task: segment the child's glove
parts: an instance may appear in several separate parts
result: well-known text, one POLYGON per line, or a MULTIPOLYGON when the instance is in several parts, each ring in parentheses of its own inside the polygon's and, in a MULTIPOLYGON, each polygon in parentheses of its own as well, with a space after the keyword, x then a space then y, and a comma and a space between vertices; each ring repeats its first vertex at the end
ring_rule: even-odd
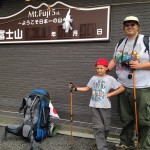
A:
POLYGON ((69 89, 74 89, 72 90, 77 91, 77 87, 72 83, 69 83, 69 89))

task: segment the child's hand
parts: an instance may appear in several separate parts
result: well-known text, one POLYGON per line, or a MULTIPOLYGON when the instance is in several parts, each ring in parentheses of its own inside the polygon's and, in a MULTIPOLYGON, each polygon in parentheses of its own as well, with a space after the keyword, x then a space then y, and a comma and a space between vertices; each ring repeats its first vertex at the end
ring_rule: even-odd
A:
POLYGON ((69 83, 69 89, 74 89, 72 90, 77 91, 77 90, 76 86, 72 83, 69 83))
POLYGON ((71 83, 69 83, 69 89, 73 88, 73 84, 71 83))
POLYGON ((107 98, 111 97, 111 94, 109 93, 107 93, 107 98))

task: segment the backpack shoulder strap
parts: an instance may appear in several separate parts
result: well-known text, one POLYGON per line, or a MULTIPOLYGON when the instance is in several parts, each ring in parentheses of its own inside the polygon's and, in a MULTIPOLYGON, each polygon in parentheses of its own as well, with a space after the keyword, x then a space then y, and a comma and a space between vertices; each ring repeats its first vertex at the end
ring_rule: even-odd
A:
POLYGON ((144 36, 143 41, 143 42, 145 46, 146 47, 145 52, 148 51, 149 54, 149 36, 144 36))
POLYGON ((123 38, 119 40, 117 47, 118 48, 125 38, 123 38))
MULTIPOLYGON (((147 50, 149 54, 149 36, 147 36, 145 35, 143 39, 144 44, 146 48, 145 51, 146 52, 147 50)), ((123 38, 119 40, 117 47, 118 48, 125 38, 123 38)))

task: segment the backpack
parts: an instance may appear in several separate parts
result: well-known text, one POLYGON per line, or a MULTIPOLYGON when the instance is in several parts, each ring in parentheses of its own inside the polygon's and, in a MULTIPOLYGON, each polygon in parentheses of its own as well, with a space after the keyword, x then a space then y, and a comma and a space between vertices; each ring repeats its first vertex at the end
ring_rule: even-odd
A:
POLYGON ((57 133, 57 127, 55 123, 50 122, 50 110, 49 103, 51 98, 50 97, 48 92, 44 90, 40 89, 35 89, 37 90, 32 90, 29 96, 25 98, 23 98, 22 104, 19 110, 20 113, 23 108, 24 110, 24 121, 22 125, 12 125, 10 124, 6 126, 3 134, 1 138, 2 142, 4 140, 6 140, 8 132, 15 135, 20 136, 27 139, 30 141, 30 150, 32 150, 35 148, 42 150, 42 149, 38 143, 37 142, 42 140, 47 137, 51 137, 56 135, 57 133))
POLYGON ((50 123, 50 115, 49 117, 50 110, 49 105, 50 97, 48 92, 44 90, 38 89, 36 90, 32 90, 30 96, 26 98, 23 98, 22 106, 20 108, 20 112, 23 108, 24 110, 24 122, 22 128, 22 136, 29 139, 31 138, 31 133, 36 142, 37 141, 40 141, 47 137, 49 125, 50 123))
MULTIPOLYGON (((150 55, 149 50, 149 36, 145 36, 144 34, 143 42, 146 48, 145 51, 146 52, 147 50, 150 55)), ((125 38, 123 38, 119 40, 117 47, 118 48, 125 38)))

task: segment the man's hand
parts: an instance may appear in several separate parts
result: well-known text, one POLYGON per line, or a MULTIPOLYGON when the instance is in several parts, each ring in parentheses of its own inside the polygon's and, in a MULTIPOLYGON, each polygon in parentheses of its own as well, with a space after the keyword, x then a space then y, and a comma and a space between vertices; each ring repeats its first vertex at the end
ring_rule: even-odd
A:
POLYGON ((142 68, 142 64, 138 61, 130 61, 129 64, 131 69, 141 69, 142 68))

